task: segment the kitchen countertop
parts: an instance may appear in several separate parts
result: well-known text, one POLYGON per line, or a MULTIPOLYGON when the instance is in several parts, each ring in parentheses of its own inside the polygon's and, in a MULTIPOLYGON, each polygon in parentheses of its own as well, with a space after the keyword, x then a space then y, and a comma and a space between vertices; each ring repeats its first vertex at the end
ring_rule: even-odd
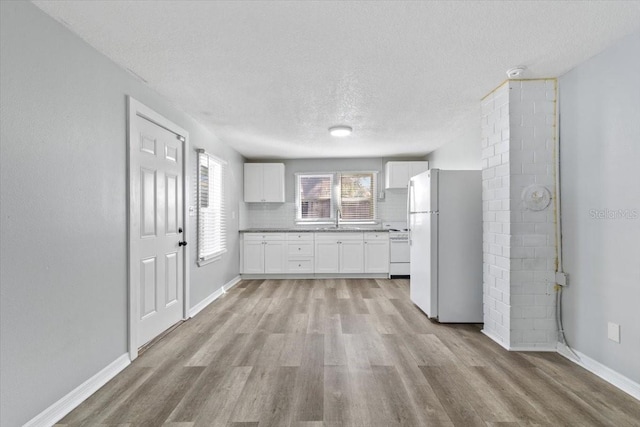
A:
POLYGON ((276 232, 274 233, 291 232, 295 233, 304 232, 311 232, 315 233, 330 232, 387 232, 390 230, 381 228, 347 227, 334 228, 328 227, 320 227, 318 228, 252 228, 240 230, 238 231, 242 233, 263 233, 276 232))

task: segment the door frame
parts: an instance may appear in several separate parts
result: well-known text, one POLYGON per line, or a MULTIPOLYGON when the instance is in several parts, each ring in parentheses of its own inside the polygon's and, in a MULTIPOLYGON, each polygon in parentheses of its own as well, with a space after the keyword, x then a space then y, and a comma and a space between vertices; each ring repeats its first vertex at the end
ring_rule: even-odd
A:
MULTIPOLYGON (((135 138, 132 132, 132 124, 136 117, 141 117, 155 124, 176 135, 184 138, 183 145, 183 169, 182 173, 183 191, 183 239, 189 241, 189 218, 190 195, 189 191, 190 185, 190 175, 187 171, 189 164, 189 135, 187 131, 154 111, 150 108, 128 95, 127 96, 127 178, 127 279, 128 309, 127 327, 128 331, 128 351, 131 362, 138 357, 137 336, 138 338, 137 320, 139 316, 139 288, 132 285, 136 282, 132 276, 131 259, 132 253, 131 248, 133 239, 132 232, 132 218, 139 217, 139 211, 135 204, 131 203, 131 196, 133 192, 131 176, 135 173, 131 159, 131 152, 135 138)), ((189 309, 190 281, 190 251, 192 246, 183 248, 183 311, 182 318, 187 320, 189 309)))

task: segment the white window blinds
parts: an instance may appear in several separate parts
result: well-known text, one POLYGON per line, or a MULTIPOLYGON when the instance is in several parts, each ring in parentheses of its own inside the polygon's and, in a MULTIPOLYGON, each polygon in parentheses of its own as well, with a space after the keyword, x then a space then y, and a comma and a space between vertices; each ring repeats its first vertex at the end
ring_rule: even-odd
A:
POLYGON ((199 149, 198 154, 197 189, 198 248, 198 262, 206 261, 219 256, 226 251, 226 244, 224 208, 224 178, 225 162, 199 149))
POLYGON ((333 218, 332 207, 333 203, 332 200, 333 174, 308 175, 298 175, 298 220, 327 220, 333 218))
POLYGON ((297 222, 327 222, 335 220, 336 210, 340 210, 340 223, 359 223, 375 222, 377 218, 377 172, 369 172, 339 173, 314 174, 296 174, 296 188, 297 222))
POLYGON ((377 218, 376 211, 376 193, 377 195, 375 173, 352 173, 350 174, 341 174, 340 183, 340 200, 341 220, 345 222, 373 221, 377 218))

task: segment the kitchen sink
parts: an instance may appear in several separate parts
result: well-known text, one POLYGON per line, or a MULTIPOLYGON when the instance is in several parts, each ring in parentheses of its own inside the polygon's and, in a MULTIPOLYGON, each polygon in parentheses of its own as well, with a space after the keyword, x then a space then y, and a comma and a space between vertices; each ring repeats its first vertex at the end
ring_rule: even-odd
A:
POLYGON ((358 231, 363 230, 363 228, 357 227, 331 227, 327 226, 329 227, 316 227, 315 230, 324 231, 358 231))

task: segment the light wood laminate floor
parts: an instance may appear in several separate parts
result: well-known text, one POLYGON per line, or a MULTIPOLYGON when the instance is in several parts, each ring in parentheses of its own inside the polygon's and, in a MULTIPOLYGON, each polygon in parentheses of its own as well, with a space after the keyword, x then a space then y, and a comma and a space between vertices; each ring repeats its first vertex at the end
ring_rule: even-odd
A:
POLYGON ((122 372, 62 420, 59 425, 78 426, 112 425, 133 426, 361 426, 640 426, 640 402, 555 353, 510 353, 481 334, 479 325, 438 325, 428 320, 408 299, 408 280, 245 280, 191 319, 166 335, 122 372))

